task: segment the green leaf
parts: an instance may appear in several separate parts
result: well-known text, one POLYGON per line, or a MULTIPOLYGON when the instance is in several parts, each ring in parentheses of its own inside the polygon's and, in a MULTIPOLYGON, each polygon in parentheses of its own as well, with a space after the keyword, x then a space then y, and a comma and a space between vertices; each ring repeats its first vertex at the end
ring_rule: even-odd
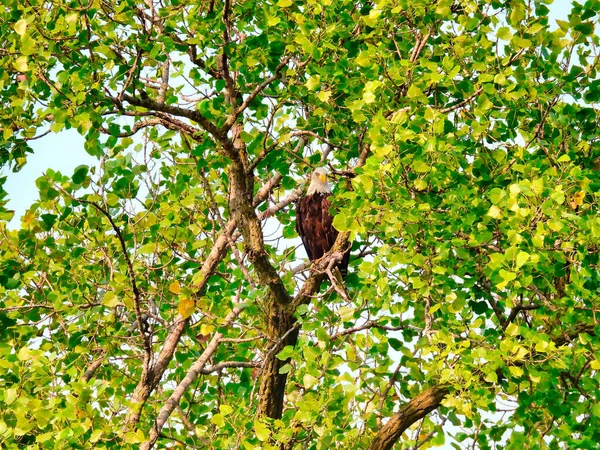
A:
POLYGON ((338 212, 334 217, 332 222, 335 229, 341 232, 348 230, 347 223, 347 218, 340 212, 338 212))
POLYGON ((292 368, 292 366, 291 365, 287 363, 280 367, 279 372, 281 374, 287 374, 292 368))
POLYGON ((579 24, 577 24, 574 28, 574 30, 581 33, 585 36, 587 36, 593 34, 594 30, 594 24, 590 22, 583 22, 579 24))
POLYGON ((287 346, 277 354, 277 358, 283 361, 295 355, 295 352, 293 347, 291 346, 287 346))
POLYGON ((86 178, 88 173, 89 167, 84 165, 81 165, 76 168, 72 177, 73 182, 76 184, 82 184, 86 178))
POLYGON ((54 225, 57 219, 57 216, 52 214, 42 214, 40 217, 45 225, 44 229, 48 230, 51 229, 54 225))
POLYGON ((393 338, 389 338, 388 341, 389 344, 394 350, 399 351, 402 349, 403 345, 403 344, 400 340, 393 338))

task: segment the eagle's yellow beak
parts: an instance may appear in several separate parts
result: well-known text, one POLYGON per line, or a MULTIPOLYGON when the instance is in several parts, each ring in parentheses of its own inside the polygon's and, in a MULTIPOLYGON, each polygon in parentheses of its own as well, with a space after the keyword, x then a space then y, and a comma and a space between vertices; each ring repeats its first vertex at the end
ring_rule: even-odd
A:
POLYGON ((325 183, 327 180, 327 175, 323 173, 319 174, 319 179, 323 182, 325 183))

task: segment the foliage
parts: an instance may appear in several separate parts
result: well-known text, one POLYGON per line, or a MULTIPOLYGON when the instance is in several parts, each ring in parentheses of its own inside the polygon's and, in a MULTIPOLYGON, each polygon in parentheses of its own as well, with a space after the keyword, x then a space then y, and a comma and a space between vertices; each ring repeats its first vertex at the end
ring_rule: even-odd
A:
MULTIPOLYGON (((16 170, 26 164, 31 140, 73 128, 85 137, 85 152, 98 157, 98 164, 65 174, 50 170, 36 181, 40 195, 15 230, 0 222, 0 441, 5 448, 148 448, 154 445, 199 448, 392 448, 472 445, 478 448, 593 448, 600 439, 600 368, 598 244, 599 156, 598 1, 575 2, 566 20, 549 20, 549 1, 443 0, 381 0, 372 2, 337 0, 106 2, 102 0, 34 2, 5 1, 0 7, 1 164, 16 170), (326 160, 335 178, 335 226, 341 231, 339 245, 350 236, 354 249, 345 297, 318 273, 324 267, 301 268, 293 205, 301 180, 326 160), (285 399, 276 393, 277 382, 285 385, 285 399)), ((6 193, 0 190, 0 219, 9 220, 12 214, 4 208, 6 193)))

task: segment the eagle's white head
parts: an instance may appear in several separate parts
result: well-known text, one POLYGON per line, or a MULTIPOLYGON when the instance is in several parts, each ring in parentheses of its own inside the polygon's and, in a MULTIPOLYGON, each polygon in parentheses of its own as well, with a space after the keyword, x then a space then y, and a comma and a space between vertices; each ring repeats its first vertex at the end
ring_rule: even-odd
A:
POLYGON ((327 170, 321 167, 316 169, 313 173, 311 177, 311 181, 307 191, 307 195, 318 194, 329 194, 332 192, 330 187, 327 182, 327 170))

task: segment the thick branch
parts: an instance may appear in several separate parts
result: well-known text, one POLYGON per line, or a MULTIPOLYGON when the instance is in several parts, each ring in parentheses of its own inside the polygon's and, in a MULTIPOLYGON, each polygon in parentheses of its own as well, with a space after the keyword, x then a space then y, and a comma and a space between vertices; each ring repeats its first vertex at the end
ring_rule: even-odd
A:
MULTIPOLYGON (((223 136, 222 131, 197 111, 157 102, 150 99, 141 99, 127 94, 123 94, 123 99, 132 105, 142 107, 154 111, 158 111, 180 117, 184 117, 197 123, 206 131, 208 132, 216 138, 222 138, 223 136)), ((119 99, 111 99, 114 101, 119 102, 119 99)))
POLYGON ((438 408, 443 400, 449 393, 449 387, 437 385, 422 392, 406 404, 401 407, 400 411, 393 415, 383 428, 379 432, 370 446, 370 450, 387 450, 391 449, 403 433, 413 424, 424 417, 432 411, 438 408))
POLYGON ((239 137, 241 130, 241 123, 236 123, 233 129, 234 140, 229 148, 227 143, 232 141, 227 137, 223 137, 222 144, 232 161, 231 168, 229 172, 230 186, 229 200, 230 212, 237 221, 244 240, 245 251, 255 268, 262 284, 268 287, 278 303, 289 304, 291 298, 278 272, 269 260, 269 256, 265 248, 264 239, 261 223, 252 204, 252 198, 254 186, 254 173, 248 173, 247 168, 249 163, 245 145, 239 137))

